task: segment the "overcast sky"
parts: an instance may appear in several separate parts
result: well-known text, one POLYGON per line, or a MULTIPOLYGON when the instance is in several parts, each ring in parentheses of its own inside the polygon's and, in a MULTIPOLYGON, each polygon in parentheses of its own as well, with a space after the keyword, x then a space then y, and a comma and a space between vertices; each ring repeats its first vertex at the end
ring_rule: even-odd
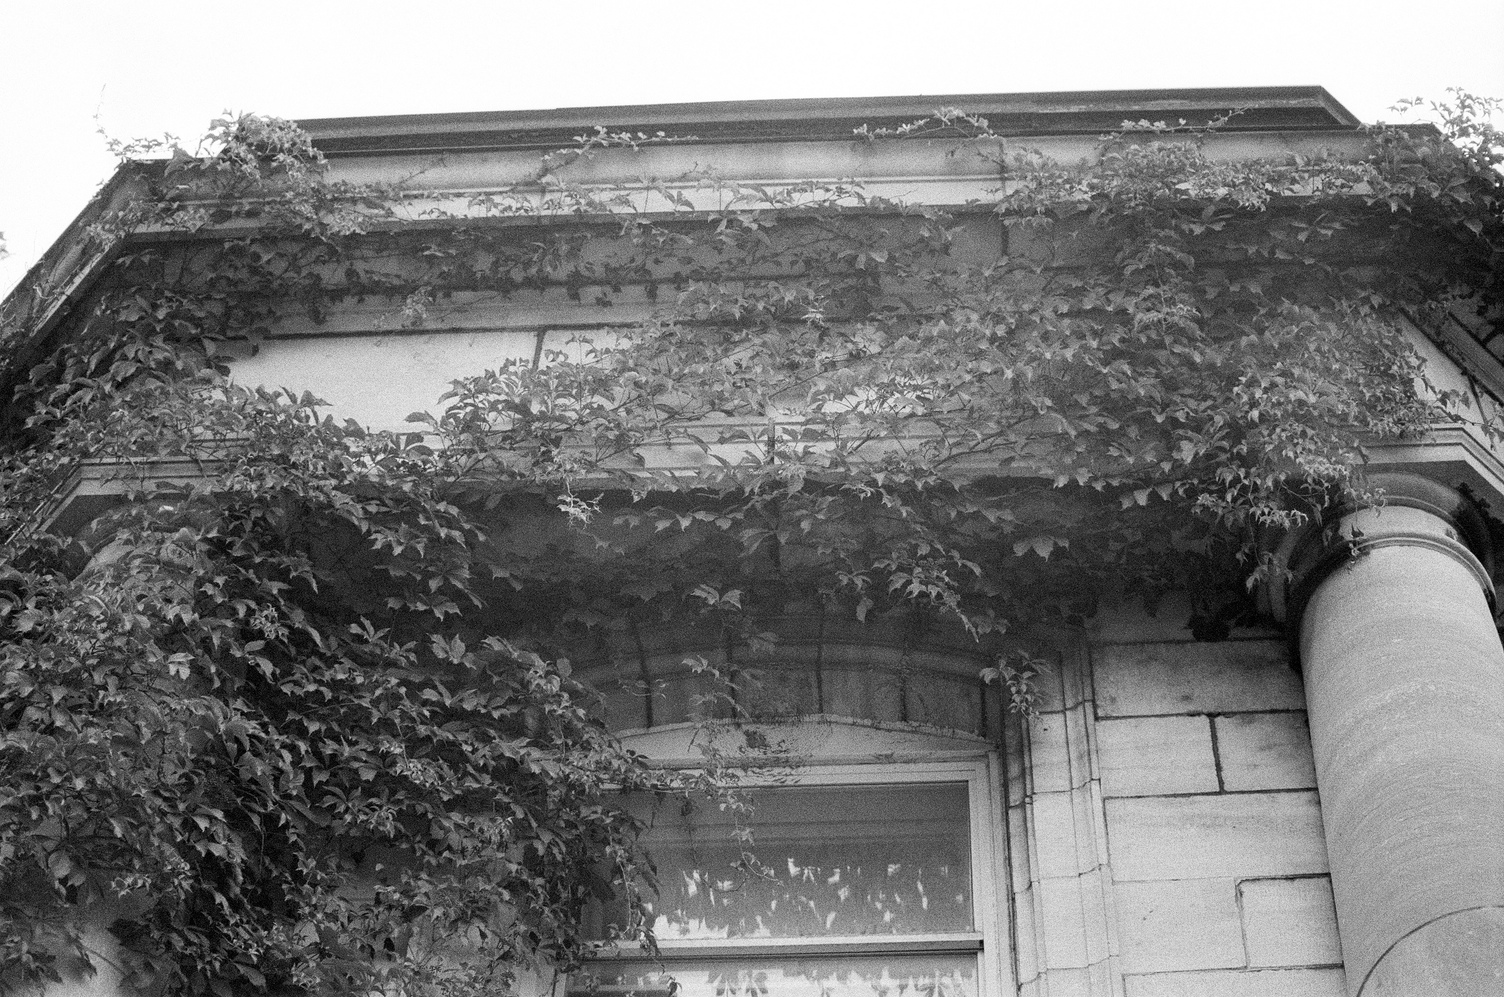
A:
POLYGON ((0 263, 0 293, 8 292, 114 168, 94 119, 112 136, 197 135, 222 111, 250 111, 293 118, 764 98, 969 93, 1130 88, 1320 84, 1363 120, 1395 119, 1387 108, 1402 96, 1440 97, 1449 85, 1504 98, 1504 0, 1112 0, 847 2, 843 0, 503 0, 388 4, 378 0, 0 0, 0 221, 11 255, 0 263))

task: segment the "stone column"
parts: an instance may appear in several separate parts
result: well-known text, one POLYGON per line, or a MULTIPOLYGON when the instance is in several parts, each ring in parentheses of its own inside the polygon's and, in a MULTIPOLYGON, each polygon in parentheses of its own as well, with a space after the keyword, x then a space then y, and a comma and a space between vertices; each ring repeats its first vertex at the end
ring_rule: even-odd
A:
POLYGON ((1297 630, 1336 907, 1350 995, 1365 997, 1475 997, 1504 994, 1504 654, 1490 609, 1489 540, 1480 516, 1457 492, 1414 474, 1376 475, 1373 483, 1387 492, 1386 505, 1343 514, 1336 529, 1312 530, 1290 550, 1295 579, 1289 610, 1297 630))

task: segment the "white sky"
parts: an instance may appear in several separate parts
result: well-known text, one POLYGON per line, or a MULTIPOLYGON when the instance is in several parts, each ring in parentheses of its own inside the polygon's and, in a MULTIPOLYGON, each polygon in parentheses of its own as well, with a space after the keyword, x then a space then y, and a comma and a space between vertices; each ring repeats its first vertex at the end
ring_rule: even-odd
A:
POLYGON ((0 225, 11 255, 0 262, 0 293, 6 293, 84 205, 114 165, 95 129, 94 116, 116 138, 170 134, 195 138, 221 110, 252 111, 292 118, 739 99, 1209 86, 1322 85, 1363 120, 1395 119, 1387 108, 1402 96, 1441 97, 1449 85, 1504 98, 1504 0, 975 0, 473 0, 392 3, 376 0, 0 0, 0 225))

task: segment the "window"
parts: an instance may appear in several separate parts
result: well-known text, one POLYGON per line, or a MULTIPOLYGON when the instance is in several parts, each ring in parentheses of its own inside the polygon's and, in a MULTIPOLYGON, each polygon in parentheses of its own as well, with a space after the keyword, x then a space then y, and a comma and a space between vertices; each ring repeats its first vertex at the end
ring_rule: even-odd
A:
POLYGON ((651 827, 643 841, 657 868, 659 892, 649 914, 661 950, 659 962, 627 950, 602 957, 574 991, 653 997, 964 997, 998 992, 1003 972, 995 900, 995 829, 1000 828, 988 756, 961 761, 809 767, 795 770, 792 780, 746 790, 752 806, 747 814, 724 812, 707 802, 682 813, 678 802, 641 810, 651 827), (738 831, 751 828, 750 863, 738 831))

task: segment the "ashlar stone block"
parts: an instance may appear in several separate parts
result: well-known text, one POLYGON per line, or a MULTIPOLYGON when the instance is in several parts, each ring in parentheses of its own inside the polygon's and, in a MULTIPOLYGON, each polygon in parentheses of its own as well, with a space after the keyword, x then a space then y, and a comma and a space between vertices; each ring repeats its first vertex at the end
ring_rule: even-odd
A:
POLYGON ((1094 844, 1086 830, 1091 827, 1091 796, 1083 791, 1070 792, 1037 794, 1033 799, 1031 811, 1032 828, 1031 841, 1037 874, 1042 877, 1072 876, 1092 869, 1099 863, 1094 844))
POLYGON ((1042 880, 1036 887, 1040 900, 1040 927, 1045 949, 1045 965, 1047 969, 1074 968, 1086 967, 1092 960, 1087 937, 1087 921, 1083 907, 1081 885, 1077 877, 1042 880))
POLYGON ((1230 791, 1303 788, 1316 786, 1314 764, 1306 715, 1302 712, 1236 714, 1214 718, 1218 750, 1224 788, 1230 791))
POLYGON ((1250 966, 1313 966, 1325 964, 1340 965, 1342 960, 1330 879, 1324 876, 1310 878, 1245 880, 1238 885, 1250 966))
POLYGON ((1052 969, 1043 974, 1039 980, 1037 993, 1049 997, 1092 997, 1105 991, 1094 988, 1095 975, 1091 967, 1052 969))
POLYGON ((1096 727, 1102 791, 1106 797, 1163 795, 1216 792, 1219 788, 1212 745, 1209 718, 1198 717, 1157 717, 1099 721, 1096 727))
POLYGON ((1304 695, 1298 677, 1290 667, 1285 645, 1278 641, 1254 640, 1247 641, 1119 644, 1104 644, 1092 648, 1098 718, 1182 714, 1304 709, 1304 695))
POLYGON ((1090 778, 1085 708, 1079 706, 1062 712, 1042 713, 1028 719, 1029 762, 1034 792, 1067 791, 1084 785, 1090 778))
POLYGON ((1110 859, 1115 881, 1210 878, 1226 876, 1248 878, 1327 873, 1328 865, 1319 803, 1314 792, 1290 792, 1109 799, 1105 802, 1110 859))
POLYGON ((1243 967, 1246 963, 1241 923, 1237 905, 1235 881, 1230 878, 1123 883, 1117 886, 1115 895, 1119 929, 1119 951, 1122 969, 1128 973, 1243 967))

